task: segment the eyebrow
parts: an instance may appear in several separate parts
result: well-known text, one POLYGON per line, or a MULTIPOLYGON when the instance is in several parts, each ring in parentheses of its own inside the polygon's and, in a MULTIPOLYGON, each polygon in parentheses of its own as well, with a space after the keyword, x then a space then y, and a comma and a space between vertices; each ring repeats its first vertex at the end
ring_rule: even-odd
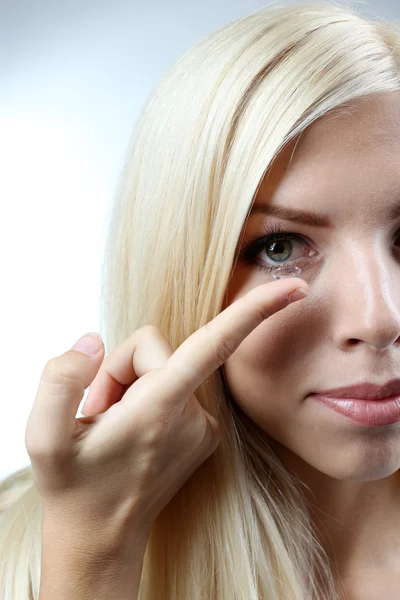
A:
POLYGON ((286 208, 280 206, 264 204, 265 203, 254 203, 251 210, 251 215, 256 214, 261 214, 278 217, 285 220, 289 220, 303 225, 307 225, 319 227, 331 227, 331 222, 328 218, 320 214, 288 207, 286 208))
MULTIPOLYGON (((257 214, 262 214, 272 216, 304 225, 319 227, 332 227, 332 224, 329 218, 319 213, 315 213, 308 211, 273 205, 269 205, 262 203, 255 203, 252 207, 250 215, 257 214)), ((389 213, 389 219, 394 220, 400 217, 400 204, 396 204, 389 213)))

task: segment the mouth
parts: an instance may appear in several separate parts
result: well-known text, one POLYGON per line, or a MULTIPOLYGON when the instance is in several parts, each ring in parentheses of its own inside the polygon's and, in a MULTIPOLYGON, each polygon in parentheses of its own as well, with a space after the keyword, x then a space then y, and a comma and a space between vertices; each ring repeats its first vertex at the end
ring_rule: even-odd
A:
POLYGON ((386 426, 395 424, 400 422, 400 394, 377 399, 347 398, 340 398, 330 397, 318 394, 311 394, 311 397, 331 411, 335 412, 354 424, 360 426, 369 427, 386 426))
POLYGON ((382 384, 372 383, 364 381, 354 385, 325 390, 320 390, 311 394, 322 396, 328 398, 333 398, 343 400, 376 400, 374 401, 388 399, 400 395, 400 379, 394 378, 382 384))

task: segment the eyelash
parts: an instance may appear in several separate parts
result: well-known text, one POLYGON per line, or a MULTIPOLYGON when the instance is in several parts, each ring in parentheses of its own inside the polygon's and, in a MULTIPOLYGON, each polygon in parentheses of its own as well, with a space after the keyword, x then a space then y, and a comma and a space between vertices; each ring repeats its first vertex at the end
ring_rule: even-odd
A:
POLYGON ((275 224, 271 225, 266 225, 264 229, 265 235, 252 242, 247 243, 240 254, 240 258, 257 266, 261 270, 270 273, 276 269, 283 265, 289 265, 299 261, 300 259, 287 262, 283 261, 281 264, 277 263, 276 266, 270 265, 262 265, 255 261, 254 257, 270 243, 280 240, 284 238, 291 239, 307 244, 303 237, 295 233, 285 231, 280 224, 275 224))
MULTIPOLYGON (((309 245, 302 236, 293 232, 285 231, 280 224, 264 225, 264 236, 259 238, 252 242, 247 243, 244 247, 239 257, 249 263, 254 264, 262 271, 269 273, 283 265, 290 265, 303 259, 298 259, 273 266, 274 265, 262 265, 255 261, 254 257, 270 243, 283 239, 292 239, 303 243, 309 245)), ((398 230, 396 235, 400 235, 400 230, 398 230)), ((308 259, 306 264, 303 261, 303 265, 308 264, 308 259)))

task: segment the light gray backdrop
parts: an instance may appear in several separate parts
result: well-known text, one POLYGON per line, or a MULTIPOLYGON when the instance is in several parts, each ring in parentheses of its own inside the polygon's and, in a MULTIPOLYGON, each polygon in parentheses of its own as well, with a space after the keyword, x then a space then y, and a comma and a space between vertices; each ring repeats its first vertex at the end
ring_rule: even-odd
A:
MULTIPOLYGON (((42 370, 47 360, 66 351, 83 333, 100 330, 98 304, 100 268, 108 212, 128 140, 141 108, 150 91, 174 61, 190 46, 225 23, 269 4, 256 0, 157 0, 71 0, 67 2, 36 0, 0 0, 0 175, 1 336, 0 479, 30 462, 24 443, 26 423, 36 392, 42 370)), ((372 2, 348 2, 361 13, 382 18, 399 19, 400 9, 395 1, 376 0, 372 2)))

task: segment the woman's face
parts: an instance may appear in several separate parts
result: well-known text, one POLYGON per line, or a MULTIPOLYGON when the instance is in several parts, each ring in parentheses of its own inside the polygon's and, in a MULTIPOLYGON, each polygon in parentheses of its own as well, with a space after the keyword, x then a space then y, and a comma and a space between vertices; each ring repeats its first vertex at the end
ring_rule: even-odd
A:
POLYGON ((233 401, 272 438, 270 443, 288 467, 296 465, 299 470, 306 464, 336 479, 365 480, 382 478, 400 469, 400 423, 383 427, 359 427, 309 397, 312 392, 366 381, 382 384, 400 374, 400 92, 374 95, 358 101, 356 110, 346 115, 323 117, 309 127, 295 147, 295 141, 281 155, 260 188, 255 203, 263 205, 318 213, 329 222, 328 226, 304 224, 255 212, 246 224, 242 246, 265 236, 265 227, 280 225, 283 231, 297 234, 298 238, 292 239, 282 234, 277 244, 267 240, 252 259, 239 259, 227 291, 227 306, 259 284, 274 280, 270 273, 261 270, 260 266, 291 264, 302 267, 301 277, 309 284, 311 294, 305 299, 291 305, 266 320, 247 337, 223 367, 233 401), (396 207, 399 215, 394 219, 391 214, 396 207))

